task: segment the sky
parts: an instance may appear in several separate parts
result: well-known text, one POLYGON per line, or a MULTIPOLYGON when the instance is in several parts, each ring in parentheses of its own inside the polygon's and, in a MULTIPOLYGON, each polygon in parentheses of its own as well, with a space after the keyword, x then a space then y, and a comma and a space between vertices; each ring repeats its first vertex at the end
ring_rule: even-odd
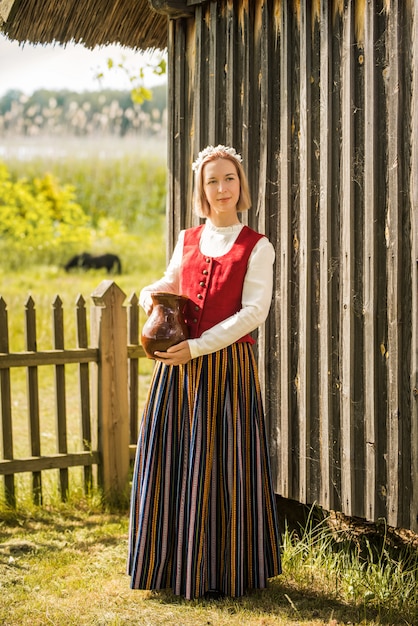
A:
MULTIPOLYGON (((27 43, 23 46, 9 40, 0 33, 0 98, 10 89, 17 89, 30 96, 35 90, 44 88, 54 90, 66 89, 81 92, 111 88, 129 90, 131 86, 128 76, 120 69, 107 70, 107 59, 111 58, 116 65, 122 62, 129 72, 129 76, 137 75, 138 68, 150 61, 158 61, 160 58, 156 52, 154 56, 114 45, 90 50, 79 44, 36 46, 27 43), (104 72, 104 78, 99 81, 96 77, 99 72, 104 72)), ((146 72, 145 86, 149 87, 166 82, 167 77, 161 78, 156 77, 150 72, 146 72)))

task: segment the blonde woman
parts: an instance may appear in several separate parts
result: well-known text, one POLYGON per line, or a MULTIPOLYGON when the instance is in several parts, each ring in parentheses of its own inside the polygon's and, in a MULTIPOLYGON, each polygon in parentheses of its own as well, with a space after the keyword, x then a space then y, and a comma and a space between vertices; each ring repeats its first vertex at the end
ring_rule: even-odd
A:
POLYGON ((151 292, 161 291, 188 296, 186 317, 190 338, 155 355, 156 364, 141 424, 132 486, 128 569, 133 589, 172 589, 173 593, 186 598, 240 596, 250 589, 266 587, 268 579, 281 573, 277 516, 269 464, 261 394, 251 332, 264 322, 268 314, 272 295, 274 250, 267 238, 241 223, 238 214, 251 208, 251 200, 241 157, 233 147, 209 146, 200 152, 192 167, 195 173, 195 211, 206 221, 200 226, 182 231, 164 277, 141 291, 140 303, 149 315, 152 308, 151 292))

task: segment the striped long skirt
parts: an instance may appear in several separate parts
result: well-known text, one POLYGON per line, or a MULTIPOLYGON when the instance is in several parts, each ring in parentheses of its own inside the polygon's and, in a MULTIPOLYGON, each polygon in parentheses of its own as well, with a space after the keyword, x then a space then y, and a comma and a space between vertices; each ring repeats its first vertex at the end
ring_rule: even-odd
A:
POLYGON ((167 366, 157 361, 141 423, 132 486, 129 543, 128 571, 133 589, 157 589, 171 588, 174 593, 190 599, 204 595, 207 590, 218 590, 229 596, 241 596, 249 589, 266 587, 267 579, 281 573, 277 516, 269 465, 263 411, 257 367, 251 346, 247 343, 236 343, 215 353, 194 359, 184 366, 167 366))

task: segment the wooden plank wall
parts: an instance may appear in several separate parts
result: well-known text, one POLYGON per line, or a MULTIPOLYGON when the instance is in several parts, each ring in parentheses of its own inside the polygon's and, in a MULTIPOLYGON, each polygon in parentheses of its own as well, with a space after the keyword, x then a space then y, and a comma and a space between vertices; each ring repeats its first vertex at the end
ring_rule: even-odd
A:
POLYGON ((168 197, 169 251, 173 248, 179 229, 197 223, 192 211, 191 164, 198 150, 210 143, 233 144, 243 155, 253 195, 253 208, 243 220, 266 234, 276 246, 276 285, 271 315, 259 338, 259 356, 269 430, 271 456, 277 494, 372 520, 385 516, 389 524, 418 530, 418 303, 418 111, 418 0, 225 0, 195 2, 195 18, 169 22, 169 95, 171 107, 169 156, 170 184, 168 197))

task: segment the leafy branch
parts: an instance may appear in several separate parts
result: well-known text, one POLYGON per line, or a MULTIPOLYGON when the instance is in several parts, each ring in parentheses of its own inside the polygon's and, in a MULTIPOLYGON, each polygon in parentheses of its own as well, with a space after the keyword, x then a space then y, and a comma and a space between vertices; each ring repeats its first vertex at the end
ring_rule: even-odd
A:
MULTIPOLYGON (((130 92, 131 98, 134 104, 142 104, 144 101, 152 99, 152 91, 146 87, 145 82, 146 76, 150 73, 155 76, 164 76, 167 71, 167 66, 165 58, 161 58, 155 62, 147 62, 142 65, 137 72, 132 73, 131 69, 126 66, 126 57, 122 56, 121 60, 117 63, 111 58, 107 58, 107 71, 113 71, 115 70, 123 72, 126 76, 131 87, 130 92)), ((99 81, 105 77, 104 72, 100 72, 96 77, 99 81)))

